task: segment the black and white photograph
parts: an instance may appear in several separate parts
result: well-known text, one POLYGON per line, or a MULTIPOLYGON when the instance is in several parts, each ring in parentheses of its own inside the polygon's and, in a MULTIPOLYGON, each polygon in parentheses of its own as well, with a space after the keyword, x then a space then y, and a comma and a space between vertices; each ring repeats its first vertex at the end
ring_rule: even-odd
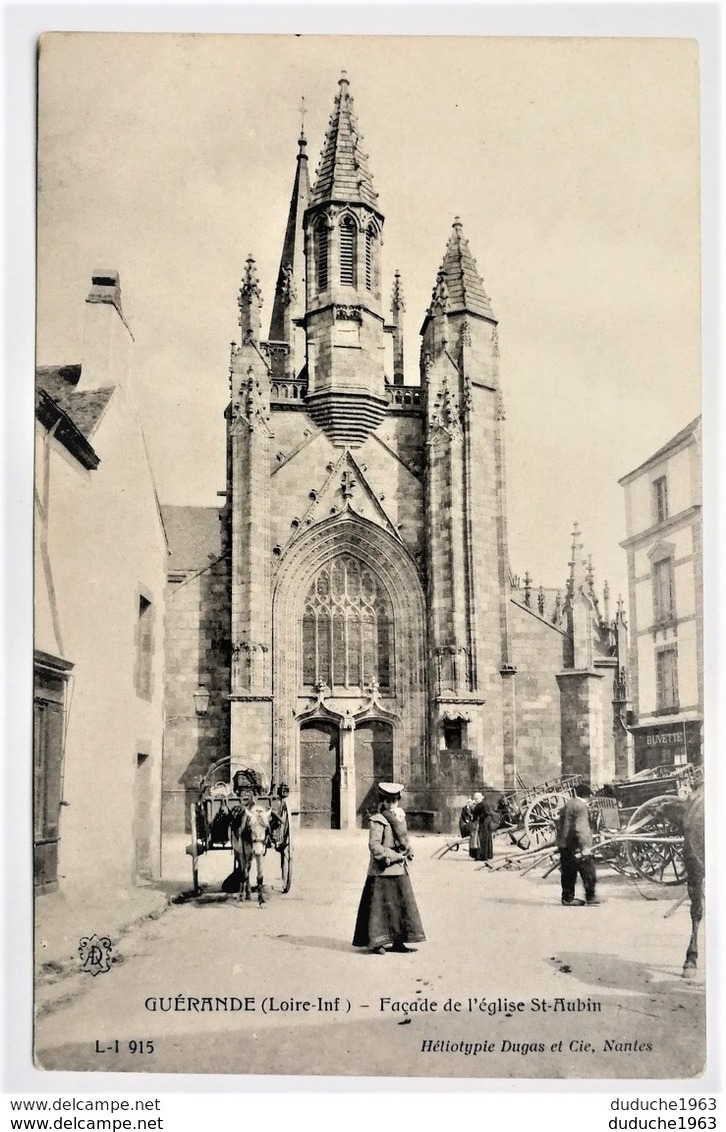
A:
POLYGON ((707 1067, 704 808, 705 774, 701 370, 701 164, 698 42, 690 39, 50 33, 38 45, 33 701, 34 1065, 41 1071, 306 1077, 694 1081, 707 1067))

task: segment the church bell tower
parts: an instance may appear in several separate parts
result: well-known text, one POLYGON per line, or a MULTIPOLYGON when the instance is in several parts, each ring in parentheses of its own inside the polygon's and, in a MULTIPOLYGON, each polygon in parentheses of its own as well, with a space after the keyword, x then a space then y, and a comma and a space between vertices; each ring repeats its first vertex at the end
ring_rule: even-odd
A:
POLYGON ((384 418, 387 405, 384 371, 384 321, 381 292, 381 237, 383 221, 357 125, 347 77, 343 71, 309 204, 303 219, 305 246, 306 276, 307 406, 313 419, 337 446, 359 447, 384 418))

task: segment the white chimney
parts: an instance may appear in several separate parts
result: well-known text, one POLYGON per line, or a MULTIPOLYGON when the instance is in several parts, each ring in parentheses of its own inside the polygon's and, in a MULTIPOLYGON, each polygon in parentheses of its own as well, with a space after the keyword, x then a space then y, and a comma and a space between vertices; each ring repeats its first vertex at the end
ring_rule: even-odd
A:
POLYGON ((86 300, 82 368, 78 389, 91 389, 125 383, 129 367, 130 349, 133 338, 124 318, 122 308, 119 275, 115 270, 95 270, 92 275, 92 285, 86 300))

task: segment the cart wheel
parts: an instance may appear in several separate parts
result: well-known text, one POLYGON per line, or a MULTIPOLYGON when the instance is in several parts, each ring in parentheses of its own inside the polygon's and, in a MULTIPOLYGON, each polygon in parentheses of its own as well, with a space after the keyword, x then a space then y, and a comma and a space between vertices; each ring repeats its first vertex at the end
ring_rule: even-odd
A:
POLYGON ((292 838, 290 816, 286 805, 283 801, 280 817, 282 821, 281 834, 278 849, 280 856, 282 886, 281 893, 288 893, 292 885, 292 838))
POLYGON ((526 810, 524 817, 524 828, 527 838, 527 844, 523 846, 523 839, 519 838, 519 843, 522 848, 534 849, 546 844, 554 839, 556 817, 558 812, 566 802, 566 796, 560 793, 550 793, 536 797, 526 810))
MULTIPOLYGON (((673 887, 687 882, 687 873, 683 856, 683 842, 653 840, 649 842, 627 841, 627 853, 630 864, 640 876, 654 883, 673 887)), ((674 796, 662 795, 648 800, 635 810, 625 830, 655 838, 670 838, 682 836, 682 829, 672 815, 674 796)))

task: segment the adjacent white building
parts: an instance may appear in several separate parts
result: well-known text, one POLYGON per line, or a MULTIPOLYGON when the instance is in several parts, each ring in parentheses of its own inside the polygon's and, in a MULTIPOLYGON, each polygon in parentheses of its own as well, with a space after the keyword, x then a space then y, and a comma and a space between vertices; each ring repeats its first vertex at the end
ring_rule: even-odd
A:
POLYGON ((160 874, 160 772, 163 726, 163 607, 167 546, 129 370, 133 339, 122 312, 118 276, 113 272, 95 272, 86 304, 83 364, 38 367, 36 389, 35 538, 35 683, 34 706, 35 804, 35 875, 38 892, 98 881, 120 885, 160 874))
POLYGON ((628 555, 630 627, 629 671, 636 772, 649 767, 702 762, 703 683, 703 634, 701 427, 699 416, 642 464, 619 480, 625 491, 626 537, 622 544, 628 555))

